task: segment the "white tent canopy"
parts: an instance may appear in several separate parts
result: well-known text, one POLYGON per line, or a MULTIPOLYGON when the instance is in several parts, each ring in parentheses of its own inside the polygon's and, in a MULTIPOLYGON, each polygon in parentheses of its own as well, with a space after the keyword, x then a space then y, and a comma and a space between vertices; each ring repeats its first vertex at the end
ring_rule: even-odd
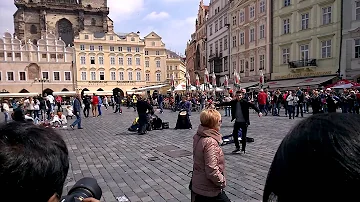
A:
POLYGON ((32 97, 37 96, 40 94, 38 93, 0 93, 0 99, 1 97, 4 98, 19 98, 32 97))
POLYGON ((93 95, 95 92, 95 95, 104 95, 102 96, 109 95, 113 95, 113 91, 84 91, 84 95, 93 95))
POLYGON ((344 89, 353 87, 353 84, 349 83, 347 84, 345 84, 332 87, 334 89, 344 89))
POLYGON ((62 96, 72 96, 76 95, 76 91, 64 91, 60 92, 53 92, 54 97, 55 96, 59 96, 57 95, 62 96))
POLYGON ((167 86, 167 84, 162 84, 158 85, 150 86, 141 88, 134 90, 137 92, 141 91, 145 91, 159 89, 163 87, 167 86))

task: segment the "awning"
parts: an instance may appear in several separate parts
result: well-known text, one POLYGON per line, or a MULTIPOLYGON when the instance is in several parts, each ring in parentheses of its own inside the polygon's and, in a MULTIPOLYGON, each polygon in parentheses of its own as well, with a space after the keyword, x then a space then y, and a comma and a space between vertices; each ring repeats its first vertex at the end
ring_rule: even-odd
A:
POLYGON ((141 91, 145 91, 157 89, 167 86, 167 84, 162 84, 158 85, 150 86, 141 88, 134 90, 137 92, 141 91))
POLYGON ((63 91, 61 92, 53 92, 54 97, 55 96, 59 95, 60 96, 72 96, 76 95, 76 91, 63 91))
POLYGON ((113 95, 113 91, 84 91, 84 95, 93 95, 95 92, 95 95, 104 95, 102 96, 107 95, 113 95))
POLYGON ((259 82, 248 82, 246 83, 240 83, 240 88, 244 89, 242 88, 248 88, 259 84, 259 82))
POLYGON ((283 88, 292 87, 314 86, 317 85, 317 86, 320 84, 335 78, 335 76, 329 76, 325 77, 320 77, 310 78, 296 79, 286 80, 272 81, 265 84, 264 87, 267 87, 271 89, 283 88))
POLYGON ((31 97, 35 97, 39 95, 39 93, 0 93, 0 99, 1 97, 4 98, 20 98, 31 97))

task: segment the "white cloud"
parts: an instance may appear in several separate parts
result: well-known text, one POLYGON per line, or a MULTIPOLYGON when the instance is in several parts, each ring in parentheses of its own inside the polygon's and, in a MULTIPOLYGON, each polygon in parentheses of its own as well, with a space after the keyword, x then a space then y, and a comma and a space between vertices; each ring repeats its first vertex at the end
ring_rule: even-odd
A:
POLYGON ((140 14, 143 10, 145 5, 145 1, 143 0, 121 0, 121 2, 120 4, 120 0, 108 0, 108 6, 110 9, 110 15, 108 16, 114 20, 117 18, 124 19, 128 19, 132 17, 136 14, 140 14))
POLYGON ((144 20, 157 20, 169 18, 171 16, 166 12, 158 12, 160 13, 153 11, 155 12, 152 12, 145 16, 144 20))

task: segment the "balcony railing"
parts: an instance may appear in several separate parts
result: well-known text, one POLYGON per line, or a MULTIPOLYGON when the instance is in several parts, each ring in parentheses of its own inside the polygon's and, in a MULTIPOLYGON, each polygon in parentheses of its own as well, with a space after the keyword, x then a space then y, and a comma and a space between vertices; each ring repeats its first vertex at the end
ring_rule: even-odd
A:
POLYGON ((222 52, 218 53, 214 53, 209 56, 209 61, 216 60, 221 60, 223 56, 222 52))
POLYGON ((310 67, 316 67, 317 65, 317 60, 315 59, 306 59, 306 60, 290 61, 288 64, 290 69, 291 68, 295 68, 310 67))

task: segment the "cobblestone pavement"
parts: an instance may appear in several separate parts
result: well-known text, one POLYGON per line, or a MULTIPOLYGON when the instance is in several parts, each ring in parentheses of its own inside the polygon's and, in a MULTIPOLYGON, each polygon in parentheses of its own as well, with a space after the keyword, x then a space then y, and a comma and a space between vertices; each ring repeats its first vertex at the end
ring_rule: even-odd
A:
MULTIPOLYGON (((83 118, 83 130, 73 130, 69 127, 57 129, 63 136, 69 148, 71 165, 64 189, 64 195, 73 186, 75 182, 83 177, 92 177, 96 178, 103 191, 101 202, 115 202, 122 197, 132 202, 140 201, 144 202, 151 201, 159 202, 166 201, 171 202, 176 201, 185 202, 190 201, 190 193, 188 186, 190 179, 189 172, 192 168, 192 138, 196 131, 199 124, 199 113, 192 113, 191 120, 194 128, 190 130, 177 130, 171 129, 152 131, 145 135, 140 136, 135 133, 128 132, 127 129, 138 114, 131 109, 124 109, 123 115, 115 114, 110 110, 105 111, 103 117, 93 118, 83 118)), ((276 150, 282 139, 294 124, 298 122, 301 118, 293 120, 283 117, 264 116, 260 118, 255 114, 250 114, 251 124, 248 131, 248 136, 254 138, 256 142, 247 144, 247 154, 231 154, 234 144, 223 146, 226 160, 226 168, 227 186, 225 190, 232 201, 261 201, 267 173, 276 150)), ((175 112, 166 111, 158 116, 165 121, 170 122, 170 128, 174 128, 177 116, 175 112)), ((232 132, 232 124, 229 117, 223 117, 223 125, 221 129, 222 134, 227 135, 232 132)))

